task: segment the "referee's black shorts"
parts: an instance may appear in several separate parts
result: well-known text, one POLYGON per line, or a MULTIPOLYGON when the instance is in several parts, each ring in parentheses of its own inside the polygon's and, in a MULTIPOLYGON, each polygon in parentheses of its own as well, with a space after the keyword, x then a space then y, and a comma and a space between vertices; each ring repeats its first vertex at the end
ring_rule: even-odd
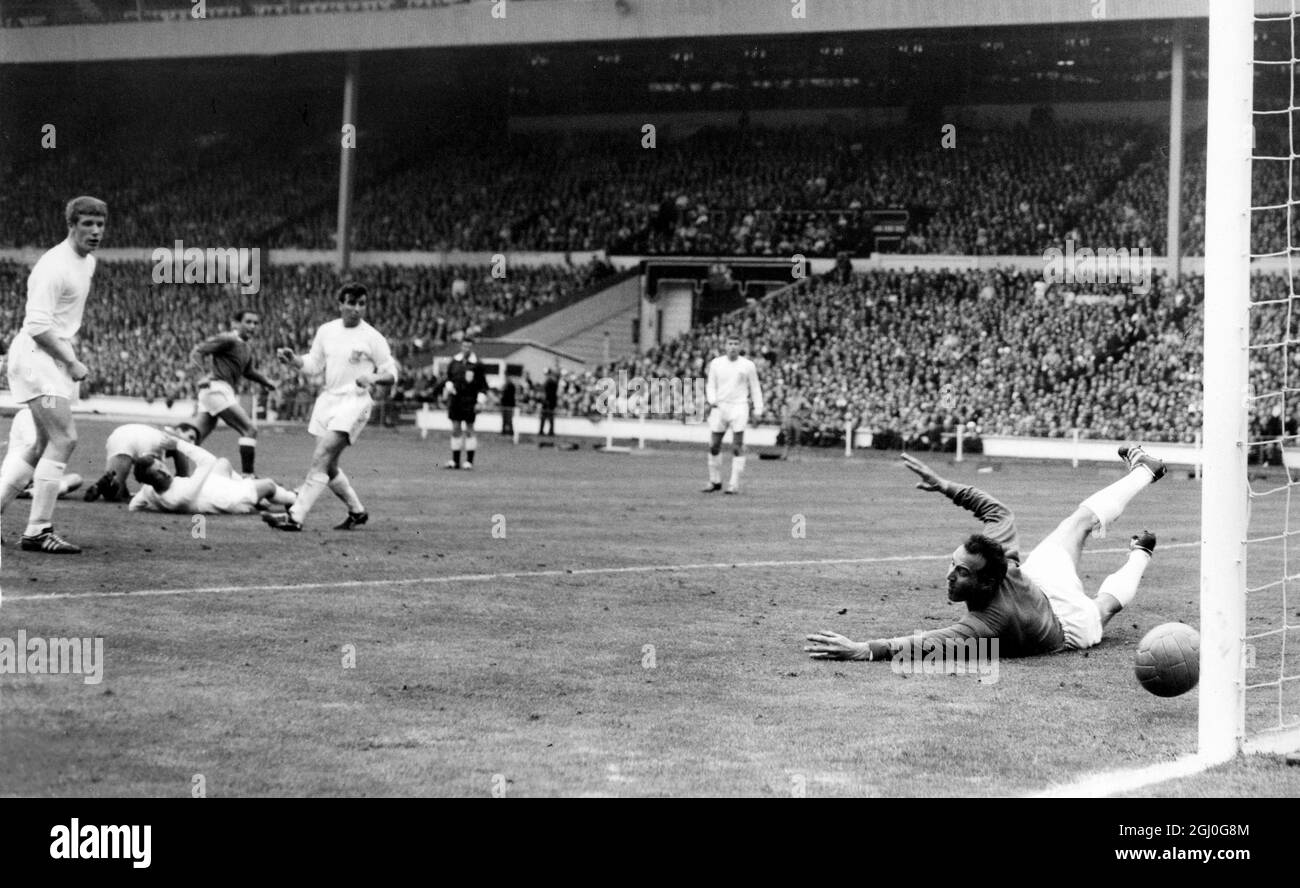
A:
POLYGON ((474 423, 476 419, 477 410, 474 402, 464 403, 452 401, 449 407, 448 416, 451 421, 456 422, 474 423))

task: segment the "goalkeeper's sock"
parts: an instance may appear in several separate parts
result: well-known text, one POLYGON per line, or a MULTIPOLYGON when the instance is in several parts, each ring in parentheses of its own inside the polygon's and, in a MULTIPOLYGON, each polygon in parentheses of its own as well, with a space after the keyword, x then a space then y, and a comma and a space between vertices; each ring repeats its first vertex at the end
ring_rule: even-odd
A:
POLYGON ((238 442, 241 462, 241 467, 243 475, 253 475, 255 472, 256 438, 252 437, 240 437, 238 442))
POLYGON ((734 489, 739 489, 741 476, 745 467, 746 456, 733 456, 732 463, 732 468, 730 480, 730 487, 734 489))
POLYGON ((333 479, 329 481, 329 489, 334 492, 336 496, 345 503, 349 511, 354 513, 366 511, 359 498, 343 470, 339 469, 333 479))
POLYGON ((295 503, 297 498, 297 494, 277 484, 273 492, 268 498, 273 504, 280 505, 291 505, 295 503))
POLYGON ((721 465, 722 459, 720 454, 709 454, 708 459, 708 464, 709 482, 712 484, 721 484, 721 465))
POLYGON ((1098 595, 1111 595, 1122 607, 1127 607, 1135 598, 1138 586, 1145 570, 1152 560, 1152 556, 1144 550, 1136 549, 1130 552, 1127 563, 1117 571, 1105 578, 1100 587, 1098 595))
POLYGON ((52 517, 66 463, 42 457, 38 462, 33 474, 32 506, 25 534, 33 537, 52 525, 52 517))
POLYGON ((453 435, 451 438, 451 445, 452 461, 455 466, 459 467, 461 463, 461 452, 463 441, 463 437, 453 435))
POLYGON ((471 434, 465 438, 465 458, 468 465, 473 465, 477 444, 476 436, 471 434))
POLYGON ((1134 471, 1084 500, 1081 504, 1096 516, 1100 525, 1095 534, 1099 537, 1104 537, 1107 526, 1116 521, 1134 497, 1151 483, 1151 474, 1145 471, 1134 471))
POLYGON ((20 453, 10 451, 0 465, 0 513, 6 508, 28 484, 32 479, 34 467, 23 460, 20 453))
POLYGON ((298 493, 296 501, 289 511, 291 518, 297 523, 302 524, 319 496, 329 483, 329 477, 323 472, 310 472, 298 493))

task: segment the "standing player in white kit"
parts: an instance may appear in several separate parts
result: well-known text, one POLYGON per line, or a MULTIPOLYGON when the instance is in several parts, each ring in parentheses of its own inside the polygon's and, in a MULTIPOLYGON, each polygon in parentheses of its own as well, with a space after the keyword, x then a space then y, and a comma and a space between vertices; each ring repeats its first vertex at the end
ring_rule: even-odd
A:
POLYGON ((275 529, 300 532, 304 521, 320 493, 327 487, 347 505, 348 515, 335 529, 348 531, 367 522, 369 516, 339 464, 342 451, 357 439, 369 419, 373 405, 370 386, 395 383, 399 371, 386 339, 364 320, 367 304, 367 289, 361 284, 347 283, 338 290, 339 319, 323 324, 317 331, 309 353, 302 357, 289 348, 278 349, 277 358, 308 375, 323 373, 326 380, 309 422, 309 431, 317 440, 310 468, 293 506, 285 513, 263 514, 263 519, 275 529))
POLYGON ((761 416, 763 409, 763 399, 755 365, 752 360, 740 356, 740 339, 733 336, 726 339, 726 354, 715 358, 710 362, 707 374, 706 397, 710 410, 708 418, 711 434, 708 462, 709 484, 702 492, 711 493, 722 489, 721 448, 726 432, 731 429, 733 438, 733 455, 730 481, 725 492, 732 495, 739 492, 740 479, 745 467, 744 438, 752 400, 754 414, 761 416))
POLYGON ((105 201, 83 195, 68 202, 65 211, 69 237, 40 257, 28 278, 26 310, 23 325, 9 347, 8 382, 16 401, 29 405, 37 428, 37 439, 22 458, 34 468, 31 512, 21 543, 22 550, 58 554, 78 554, 82 550, 54 533, 52 518, 65 469, 77 442, 71 407, 77 385, 90 371, 78 358, 71 341, 79 331, 96 264, 93 254, 103 239, 108 211, 105 201))

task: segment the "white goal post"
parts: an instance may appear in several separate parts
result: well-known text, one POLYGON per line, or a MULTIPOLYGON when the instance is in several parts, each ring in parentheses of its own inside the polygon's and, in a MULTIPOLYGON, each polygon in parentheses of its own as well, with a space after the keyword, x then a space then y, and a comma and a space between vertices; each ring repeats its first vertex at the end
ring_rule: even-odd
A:
MULTIPOLYGON (((1294 262, 1300 255, 1292 239, 1293 167, 1298 159, 1292 121, 1297 111, 1295 92, 1296 0, 1291 0, 1288 11, 1260 17, 1292 29, 1286 56, 1256 59, 1256 17, 1254 0, 1210 0, 1207 167, 1205 223, 1204 411, 1203 418, 1204 459, 1201 524, 1200 666, 1198 754, 1207 763, 1222 762, 1242 751, 1276 751, 1300 747, 1297 712, 1287 712, 1286 695, 1295 691, 1294 665, 1300 657, 1300 645, 1287 650, 1290 619, 1289 585, 1300 580, 1287 566, 1287 552, 1298 532, 1290 530, 1292 493, 1300 484, 1286 468, 1282 486, 1286 517, 1280 533, 1259 532, 1253 540, 1250 523, 1253 495, 1247 467, 1251 449, 1268 443, 1251 441, 1250 414, 1271 405, 1289 416, 1294 388, 1288 354, 1296 331, 1289 319, 1299 303, 1294 262), (1247 629, 1252 593, 1258 591, 1260 600, 1281 597, 1265 636, 1278 647, 1276 675, 1257 685, 1248 676, 1256 628, 1247 629), (1287 296, 1252 305, 1251 260, 1263 255, 1285 257, 1290 276, 1287 296), (1254 88, 1257 68, 1290 77, 1290 98, 1280 107, 1255 107, 1254 88), (1287 184, 1280 194, 1265 194, 1260 206, 1252 206, 1252 163, 1257 160, 1285 166, 1287 184), (1282 553, 1278 574, 1252 590, 1248 583, 1248 554, 1253 544, 1270 545, 1282 553), (1251 357, 1268 348, 1282 352, 1282 379, 1268 381, 1268 394, 1251 391, 1251 357), (1276 342, 1251 343, 1252 311, 1283 312, 1288 319, 1276 342), (1284 243, 1252 245, 1252 225, 1258 212, 1274 213, 1286 220, 1284 243), (1288 134, 1285 155, 1255 157, 1255 123, 1288 134), (1273 716, 1267 725, 1247 724, 1247 691, 1263 689, 1273 716)), ((1264 318, 1256 318, 1256 330, 1264 326, 1264 318)))

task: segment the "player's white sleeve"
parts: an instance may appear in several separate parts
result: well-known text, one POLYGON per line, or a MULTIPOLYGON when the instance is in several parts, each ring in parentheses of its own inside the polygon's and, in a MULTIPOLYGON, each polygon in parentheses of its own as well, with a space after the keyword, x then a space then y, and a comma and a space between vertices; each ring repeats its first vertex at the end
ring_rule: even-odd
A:
POLYGON ((192 444, 187 441, 177 440, 175 449, 194 464, 195 471, 205 468, 208 464, 216 461, 217 457, 206 449, 192 444))
POLYGON ((326 366, 326 356, 324 338, 324 325, 316 331, 309 353, 302 357, 301 373, 310 376, 323 372, 326 366))
POLYGON ((718 400, 718 390, 717 367, 716 358, 709 363, 706 385, 706 402, 709 404, 716 404, 718 400))
POLYGON ((60 288, 57 264, 52 262, 38 262, 28 277, 26 310, 22 329, 29 335, 35 337, 52 329, 54 325, 54 313, 60 288))
POLYGON ((387 374, 391 375, 396 383, 399 376, 399 366, 393 357, 387 339, 376 331, 374 337, 376 341, 372 353, 377 373, 381 375, 387 374))
POLYGON ((758 379, 757 367, 751 361, 749 369, 749 384, 750 396, 753 406, 753 414, 755 418, 761 417, 764 408, 762 392, 758 379))

